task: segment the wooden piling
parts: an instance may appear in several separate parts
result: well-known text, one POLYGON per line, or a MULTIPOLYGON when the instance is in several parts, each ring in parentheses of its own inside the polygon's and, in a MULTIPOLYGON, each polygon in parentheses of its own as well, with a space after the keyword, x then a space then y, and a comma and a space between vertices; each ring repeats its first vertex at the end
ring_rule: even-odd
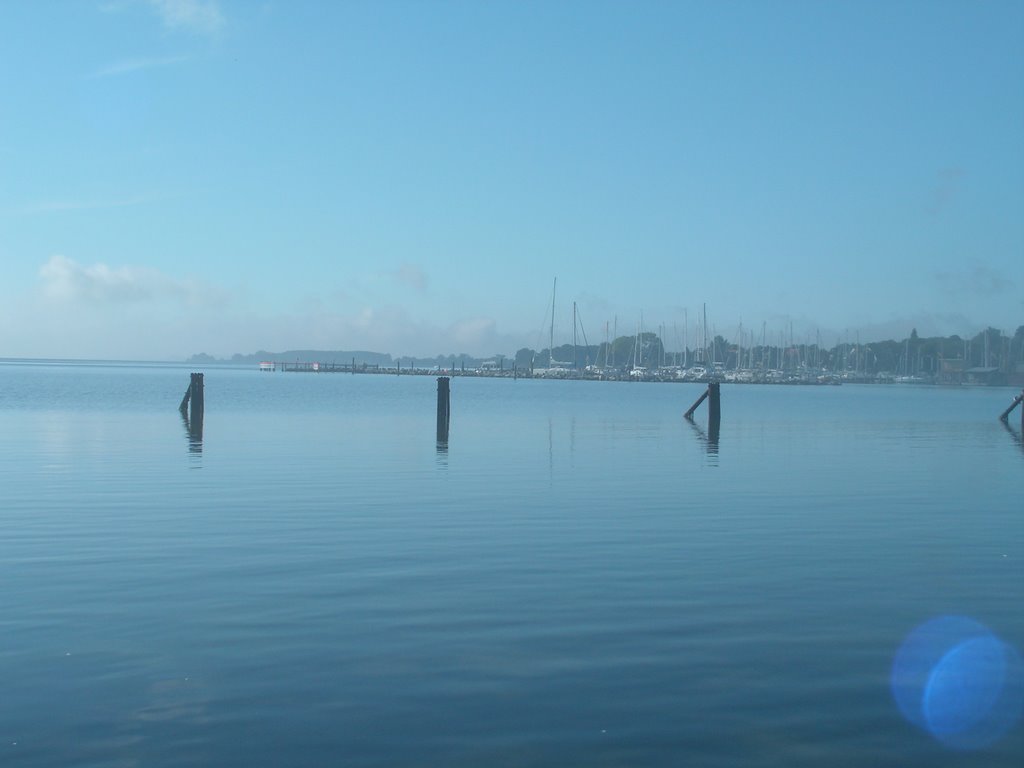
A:
POLYGON ((191 373, 190 392, 190 407, 191 417, 190 419, 192 423, 201 425, 203 419, 204 409, 204 373, 191 373))
POLYGON ((200 373, 192 373, 190 377, 190 384, 186 391, 179 407, 181 414, 191 438, 198 441, 202 441, 204 410, 204 375, 200 373))
POLYGON ((710 390, 710 386, 705 390, 691 407, 685 412, 684 417, 691 420, 696 409, 709 395, 710 390))
POLYGON ((450 419, 450 379, 447 377, 438 377, 437 382, 437 443, 448 443, 450 419))
MULTIPOLYGON (((1008 418, 1011 412, 1020 404, 1024 401, 1024 390, 1022 393, 1014 398, 1009 407, 1001 414, 1000 419, 1005 422, 1008 422, 1008 418)), ((1022 429, 1024 429, 1024 406, 1022 406, 1022 429)))
POLYGON ((693 422, 693 415, 698 406, 706 399, 708 400, 708 423, 709 435, 714 437, 712 442, 717 445, 721 419, 720 382, 711 382, 693 405, 685 412, 684 418, 693 422))
POLYGON ((720 396, 720 382, 710 382, 708 388, 709 424, 719 424, 721 419, 720 396))
POLYGON ((720 420, 709 419, 707 442, 708 452, 710 454, 717 454, 718 452, 720 435, 720 420))

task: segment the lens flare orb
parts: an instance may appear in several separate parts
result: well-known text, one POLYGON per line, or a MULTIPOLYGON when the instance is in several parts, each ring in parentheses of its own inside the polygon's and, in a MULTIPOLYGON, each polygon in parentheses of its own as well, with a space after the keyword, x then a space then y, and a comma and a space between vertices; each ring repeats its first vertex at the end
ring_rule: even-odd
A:
POLYGON ((963 616, 943 616, 926 622, 910 633, 895 656, 891 677, 892 694, 903 716, 945 745, 954 749, 973 750, 991 745, 1011 729, 1020 718, 1024 701, 1024 663, 1015 649, 978 622, 963 616))

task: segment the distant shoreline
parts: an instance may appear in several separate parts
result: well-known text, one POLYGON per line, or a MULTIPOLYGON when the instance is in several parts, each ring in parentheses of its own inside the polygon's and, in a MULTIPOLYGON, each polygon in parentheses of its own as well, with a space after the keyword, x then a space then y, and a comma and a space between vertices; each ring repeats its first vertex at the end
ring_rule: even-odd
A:
POLYGON ((646 369, 598 369, 592 366, 581 368, 520 368, 511 363, 506 366, 460 364, 456 365, 410 365, 395 361, 390 364, 352 362, 346 363, 306 361, 300 359, 253 362, 221 359, 177 361, 171 360, 112 360, 108 359, 0 357, 0 365, 20 366, 89 367, 148 367, 187 370, 199 368, 216 368, 257 371, 270 373, 361 374, 400 376, 446 376, 462 378, 486 378, 632 382, 645 383, 711 383, 766 385, 838 386, 842 384, 936 386, 955 388, 1024 388, 1024 371, 1006 373, 994 368, 984 369, 973 379, 951 379, 934 376, 898 376, 891 373, 868 374, 849 371, 843 373, 809 369, 786 370, 774 369, 718 369, 708 373, 701 365, 688 368, 676 366, 646 369))

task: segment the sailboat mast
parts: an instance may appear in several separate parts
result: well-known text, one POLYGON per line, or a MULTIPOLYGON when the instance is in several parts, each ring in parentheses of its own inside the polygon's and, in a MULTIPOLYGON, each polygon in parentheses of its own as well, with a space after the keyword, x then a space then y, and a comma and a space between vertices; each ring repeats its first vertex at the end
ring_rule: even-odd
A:
POLYGON ((549 350, 549 368, 552 367, 553 359, 553 336, 555 312, 555 301, 557 282, 557 276, 554 279, 552 294, 551 323, 550 327, 549 350))
POLYGON ((708 360, 708 353, 707 330, 706 307, 706 302, 703 305, 703 351, 704 361, 708 360))
POLYGON ((739 370, 743 367, 742 362, 743 338, 743 327, 742 320, 740 320, 738 334, 737 356, 735 369, 739 370))
POLYGON ((767 351, 766 322, 767 321, 763 321, 762 324, 761 352, 762 352, 762 368, 767 369, 770 365, 770 358, 766 358, 767 351))
POLYGON ((573 305, 573 368, 577 369, 577 304, 574 300, 573 305))
POLYGON ((608 334, 608 321, 604 321, 604 367, 607 368, 608 366, 608 352, 611 348, 611 340, 608 334))
POLYGON ((683 367, 688 369, 688 309, 684 307, 684 323, 683 346, 684 347, 683 354, 683 367))
MULTIPOLYGON (((614 317, 614 328, 613 335, 617 337, 617 313, 614 317)), ((611 364, 614 368, 615 362, 615 356, 612 352, 611 360, 611 364)))
POLYGON ((640 317, 640 321, 638 335, 638 347, 639 363, 638 367, 642 366, 643 362, 643 351, 642 347, 643 341, 643 312, 641 309, 640 317))

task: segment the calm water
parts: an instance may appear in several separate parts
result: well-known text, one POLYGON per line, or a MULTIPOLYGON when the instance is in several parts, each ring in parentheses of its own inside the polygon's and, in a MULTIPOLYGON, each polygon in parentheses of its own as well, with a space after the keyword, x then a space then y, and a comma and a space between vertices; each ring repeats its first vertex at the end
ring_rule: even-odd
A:
POLYGON ((1019 722, 994 745, 978 751, 953 750, 902 718, 890 691, 890 669, 904 638, 927 619, 949 614, 969 616, 1018 649, 1024 648, 1024 453, 1020 433, 996 419, 1013 396, 1010 390, 895 387, 723 387, 723 422, 717 446, 701 428, 680 418, 701 386, 454 379, 449 450, 435 446, 434 378, 270 373, 207 367, 203 440, 191 440, 176 409, 189 379, 186 366, 7 364, 0 368, 0 761, 4 766, 903 766, 1021 766, 1024 730, 1019 722))

